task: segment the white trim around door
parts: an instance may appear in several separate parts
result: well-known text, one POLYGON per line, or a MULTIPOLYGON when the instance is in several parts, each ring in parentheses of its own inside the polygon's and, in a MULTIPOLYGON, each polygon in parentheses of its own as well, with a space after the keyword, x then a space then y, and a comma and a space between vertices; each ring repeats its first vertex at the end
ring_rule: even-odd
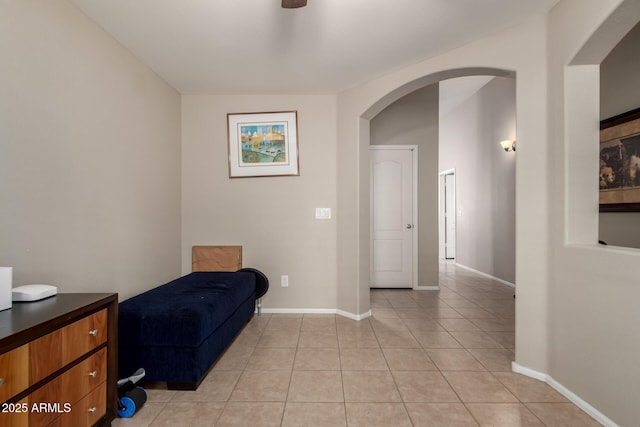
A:
POLYGON ((446 259, 455 259, 457 226, 456 197, 456 169, 452 168, 439 173, 439 213, 438 217, 439 227, 439 257, 441 260, 446 259))

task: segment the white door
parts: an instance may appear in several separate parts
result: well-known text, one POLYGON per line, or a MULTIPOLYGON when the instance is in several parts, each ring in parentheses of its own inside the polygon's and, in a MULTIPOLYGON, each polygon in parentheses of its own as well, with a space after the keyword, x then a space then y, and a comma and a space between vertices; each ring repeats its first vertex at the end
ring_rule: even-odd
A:
POLYGON ((415 190, 415 170, 416 148, 391 148, 387 146, 372 146, 370 152, 371 184, 371 288, 414 288, 414 243, 416 226, 414 222, 415 190))
POLYGON ((440 259, 455 259, 456 249, 456 206, 455 202, 456 198, 455 174, 454 170, 444 172, 440 173, 440 212, 439 216, 440 230, 440 259))

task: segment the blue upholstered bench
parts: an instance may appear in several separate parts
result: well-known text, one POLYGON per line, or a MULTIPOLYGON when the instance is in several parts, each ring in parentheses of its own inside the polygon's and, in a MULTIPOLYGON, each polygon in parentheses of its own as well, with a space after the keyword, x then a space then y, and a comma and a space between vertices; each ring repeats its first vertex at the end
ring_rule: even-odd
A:
POLYGON ((250 272, 194 272, 119 303, 119 377, 126 377, 139 368, 144 368, 146 372, 145 380, 166 382, 169 389, 196 389, 214 362, 251 318, 255 310, 256 290, 256 275, 250 272))

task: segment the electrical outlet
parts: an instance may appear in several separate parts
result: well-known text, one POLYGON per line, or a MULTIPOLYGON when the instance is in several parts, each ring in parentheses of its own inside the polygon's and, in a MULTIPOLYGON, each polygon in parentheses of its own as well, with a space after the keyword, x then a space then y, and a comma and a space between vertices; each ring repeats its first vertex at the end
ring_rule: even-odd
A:
POLYGON ((281 278, 281 287, 287 287, 289 286, 289 282, 288 275, 282 275, 281 278))

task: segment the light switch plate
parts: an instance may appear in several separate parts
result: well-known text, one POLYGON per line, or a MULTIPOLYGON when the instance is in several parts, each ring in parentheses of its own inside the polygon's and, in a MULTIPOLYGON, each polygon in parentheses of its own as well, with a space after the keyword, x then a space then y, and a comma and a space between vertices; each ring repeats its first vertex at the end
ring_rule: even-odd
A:
POLYGON ((315 217, 317 219, 331 219, 331 208, 316 208, 315 217))

